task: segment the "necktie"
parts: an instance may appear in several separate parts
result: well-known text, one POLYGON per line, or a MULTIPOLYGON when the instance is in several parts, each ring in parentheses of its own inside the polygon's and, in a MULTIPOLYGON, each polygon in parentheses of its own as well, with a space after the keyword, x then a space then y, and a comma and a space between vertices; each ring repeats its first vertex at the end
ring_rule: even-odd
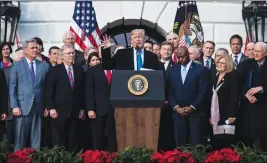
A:
POLYGON ((236 68, 238 64, 238 56, 237 55, 233 56, 235 57, 234 62, 236 68))
POLYGON ((183 84, 184 83, 186 76, 187 73, 186 66, 183 66, 182 73, 181 72, 182 79, 183 84))
POLYGON ((106 75, 108 82, 109 86, 111 83, 111 79, 112 77, 111 70, 106 70, 106 75))
POLYGON ((35 82, 35 72, 33 64, 33 62, 30 62, 30 67, 31 77, 34 85, 35 82))
POLYGON ((209 61, 207 59, 206 62, 205 67, 209 68, 209 61))
POLYGON ((178 62, 177 59, 176 53, 173 53, 173 62, 176 63, 178 62))
POLYGON ((73 77, 70 66, 68 69, 68 75, 71 87, 73 90, 74 82, 73 77))
POLYGON ((142 67, 142 61, 141 54, 141 50, 138 50, 137 53, 137 70, 140 70, 142 67))

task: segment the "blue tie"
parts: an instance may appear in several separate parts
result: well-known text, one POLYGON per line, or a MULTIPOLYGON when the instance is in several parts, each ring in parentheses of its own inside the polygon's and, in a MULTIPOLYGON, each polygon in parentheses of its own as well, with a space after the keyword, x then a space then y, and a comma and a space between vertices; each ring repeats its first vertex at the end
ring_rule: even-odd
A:
POLYGON ((142 67, 142 61, 141 52, 142 54, 141 50, 137 50, 137 70, 140 70, 142 67))
POLYGON ((235 64, 235 68, 236 68, 238 64, 238 59, 237 61, 238 57, 237 55, 233 56, 235 57, 234 64, 235 64))
POLYGON ((186 66, 183 66, 182 73, 181 74, 183 84, 184 83, 186 76, 187 72, 186 67, 188 66, 184 65, 186 66))
POLYGON ((35 73, 34 69, 33 62, 30 62, 30 67, 31 77, 34 85, 35 81, 35 73))

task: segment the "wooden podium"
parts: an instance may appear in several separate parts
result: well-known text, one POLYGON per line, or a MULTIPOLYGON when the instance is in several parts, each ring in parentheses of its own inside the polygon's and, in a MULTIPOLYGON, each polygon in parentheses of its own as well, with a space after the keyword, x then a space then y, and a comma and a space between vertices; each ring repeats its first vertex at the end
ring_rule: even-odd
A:
POLYGON ((137 71, 121 70, 117 70, 113 72, 112 78, 111 95, 111 103, 115 109, 115 120, 116 128, 117 144, 118 152, 124 151, 125 148, 129 146, 136 147, 144 147, 152 149, 155 151, 157 150, 159 130, 160 120, 160 115, 161 107, 164 103, 165 99, 164 88, 163 71, 137 71), (145 77, 147 81, 148 85, 147 91, 142 95, 135 95, 129 91, 129 82, 130 78, 137 75, 145 77))

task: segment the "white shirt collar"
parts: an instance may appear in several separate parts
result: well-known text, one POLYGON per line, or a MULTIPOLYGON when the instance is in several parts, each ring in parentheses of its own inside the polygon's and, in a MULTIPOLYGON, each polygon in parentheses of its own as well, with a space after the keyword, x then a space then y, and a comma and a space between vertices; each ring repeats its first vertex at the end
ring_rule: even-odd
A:
POLYGON ((67 71, 70 67, 71 69, 72 72, 73 70, 73 66, 71 65, 72 66, 68 66, 64 64, 64 65, 67 71))
POLYGON ((35 64, 36 60, 35 62, 36 59, 33 60, 33 61, 30 61, 26 56, 25 58, 29 66, 31 62, 33 62, 34 66, 36 63, 35 64))
MULTIPOLYGON (((142 55, 144 54, 144 48, 141 49, 142 55)), ((133 47, 134 51, 134 54, 137 54, 136 51, 135 47, 134 49, 133 47)))
POLYGON ((241 53, 234 55, 236 54, 232 54, 233 61, 234 59, 235 61, 235 56, 237 56, 238 63, 239 63, 242 55, 242 52, 239 52, 241 53))

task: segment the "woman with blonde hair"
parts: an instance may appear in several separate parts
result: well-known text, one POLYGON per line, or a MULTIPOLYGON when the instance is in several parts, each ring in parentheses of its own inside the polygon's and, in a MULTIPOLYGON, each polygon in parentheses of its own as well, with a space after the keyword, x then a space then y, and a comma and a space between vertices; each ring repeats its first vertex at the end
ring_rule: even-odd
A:
POLYGON ((235 119, 236 115, 235 115, 237 107, 238 99, 238 91, 236 73, 234 70, 234 64, 232 58, 228 55, 223 55, 217 59, 216 67, 218 74, 212 77, 212 86, 213 94, 211 104, 210 124, 212 125, 213 132, 212 141, 212 145, 215 149, 219 149, 229 147, 235 143, 234 134, 235 136, 235 119))

